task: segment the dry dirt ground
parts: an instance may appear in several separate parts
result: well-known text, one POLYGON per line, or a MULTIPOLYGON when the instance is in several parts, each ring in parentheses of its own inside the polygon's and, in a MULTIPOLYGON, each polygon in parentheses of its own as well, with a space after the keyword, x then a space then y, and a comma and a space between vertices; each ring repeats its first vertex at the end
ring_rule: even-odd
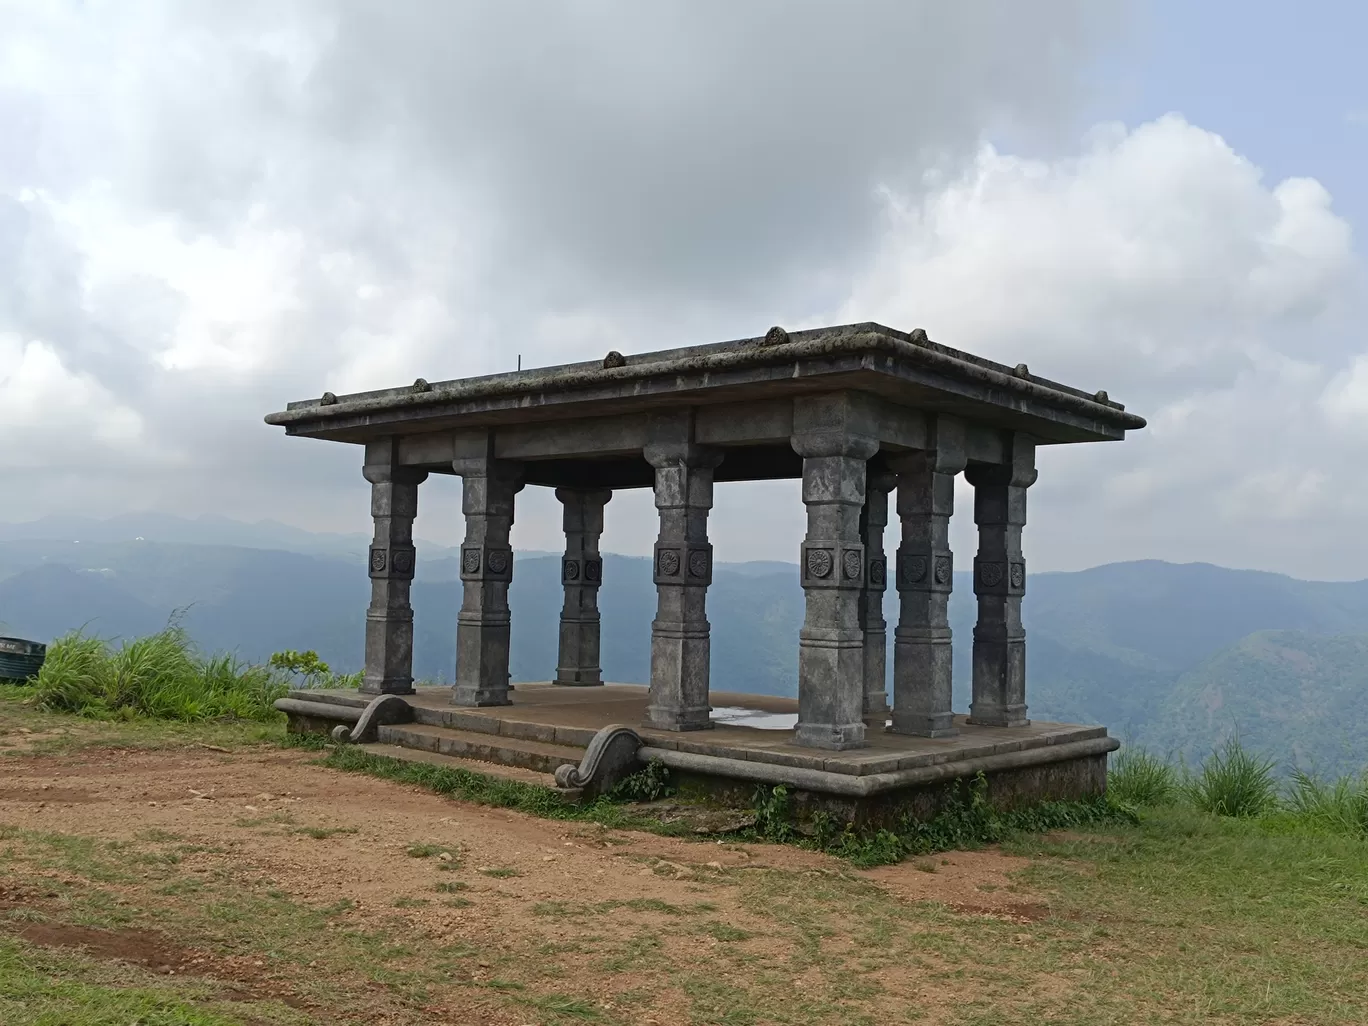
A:
POLYGON ((60 754, 17 753, 12 746, 0 768, 0 934, 121 969, 130 985, 171 979, 225 1022, 537 1023, 959 1022, 966 1007, 997 996, 1054 1002, 1074 987, 1066 972, 1019 980, 995 971, 945 927, 980 921, 985 945, 1029 942, 1022 930, 1049 915, 1048 901, 1018 879, 1028 861, 991 851, 955 853, 862 872, 829 857, 785 846, 677 839, 577 822, 551 821, 455 801, 407 786, 322 767, 315 753, 275 748, 134 750, 86 749, 60 754))

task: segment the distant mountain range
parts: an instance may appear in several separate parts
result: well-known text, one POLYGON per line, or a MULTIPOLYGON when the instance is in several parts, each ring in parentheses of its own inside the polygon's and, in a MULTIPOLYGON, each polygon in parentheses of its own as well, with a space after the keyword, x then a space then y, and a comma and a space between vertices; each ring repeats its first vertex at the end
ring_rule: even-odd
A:
MULTIPOLYGON (((1148 561, 1030 576, 1024 610, 1028 637, 1029 707, 1033 718, 1106 723, 1116 734, 1195 761, 1231 732, 1284 763, 1335 772, 1356 771, 1368 763, 1368 720, 1361 703, 1368 690, 1368 583, 1308 582, 1268 573, 1148 561)), ((316 535, 285 525, 143 515, 107 521, 66 518, 27 525, 0 525, 0 633, 45 640, 77 627, 108 637, 132 637, 158 630, 176 608, 199 645, 258 661, 283 648, 313 648, 339 671, 358 669, 367 596, 364 536, 316 535)), ((718 689, 792 695, 804 601, 795 564, 772 563, 718 564, 709 597, 713 683, 718 689)), ((603 617, 603 664, 607 680, 646 681, 649 670, 649 640, 655 600, 648 559, 608 555, 600 601, 603 617)), ((512 591, 514 680, 547 679, 555 664, 556 624, 561 602, 558 556, 520 553, 512 591)), ((415 674, 430 681, 450 682, 454 663, 454 623, 461 596, 455 549, 423 546, 415 584, 415 674)), ((950 609, 955 634, 956 709, 967 707, 974 599, 967 574, 957 574, 950 609)), ((895 595, 890 592, 886 616, 896 620, 895 595)))

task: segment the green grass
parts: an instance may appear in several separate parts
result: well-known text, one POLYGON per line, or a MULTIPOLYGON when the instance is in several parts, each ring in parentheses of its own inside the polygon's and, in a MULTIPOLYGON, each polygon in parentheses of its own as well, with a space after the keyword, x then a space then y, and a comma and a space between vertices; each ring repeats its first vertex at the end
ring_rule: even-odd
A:
POLYGON ((105 640, 73 632, 54 641, 31 689, 34 702, 46 711, 75 713, 93 718, 144 717, 192 722, 221 718, 266 721, 280 718, 272 703, 285 694, 289 686, 269 668, 248 666, 227 655, 202 656, 195 650, 183 628, 174 622, 158 634, 130 641, 116 648, 105 640))
POLYGON ((1275 761, 1248 751, 1237 738, 1231 738, 1209 756, 1196 771, 1171 765, 1140 748, 1126 748, 1109 769, 1107 795, 1112 800, 1135 809, 1179 806, 1218 817, 1264 820, 1277 829, 1293 828, 1368 837, 1368 773, 1329 780, 1295 769, 1280 783, 1275 761))
MULTIPOLYGON (((0 1022, 22 1026, 159 1026, 371 1021, 460 1021, 456 1010, 489 1001, 488 1014, 515 1022, 624 1024, 671 1018, 697 1023, 872 1024, 935 1018, 948 1026, 1166 1024, 1346 1024, 1368 1022, 1368 838, 1362 828, 1368 786, 1359 778, 1328 782, 1294 774, 1270 809, 1257 816, 1216 815, 1198 808, 1181 792, 1168 804, 1131 803, 1130 813, 1087 818, 1069 806, 1030 820, 976 808, 972 793, 926 834, 894 834, 889 851, 915 842, 980 844, 988 836, 1030 864, 969 892, 947 892, 946 901, 915 900, 845 864, 761 857, 735 868, 703 869, 714 845, 699 844, 695 874, 660 892, 638 871, 660 860, 620 855, 622 871, 546 887, 467 890, 444 877, 437 855, 455 846, 414 842, 435 851, 405 869, 429 873, 367 915, 344 899, 324 908, 288 898, 289 882, 262 882, 248 859, 216 860, 211 874, 193 857, 206 841, 240 852, 252 835, 200 836, 191 823, 133 824, 121 841, 0 826, 0 880, 41 883, 48 897, 26 907, 0 909, 0 1022), (176 946, 228 960, 312 1003, 301 1011, 276 1000, 226 1001, 213 965, 170 976, 25 944, 12 935, 28 921, 157 930, 176 946), (493 924, 425 939, 413 923, 468 908, 470 893, 493 924), (1024 922, 989 914, 1020 901, 1046 910, 1024 922), (497 915, 518 909, 526 913, 502 930, 497 915), (418 908, 427 887, 428 911, 407 917, 399 911, 418 908), (622 978, 642 997, 616 997, 622 978), (1040 832, 1047 820, 1069 829, 1040 832)), ((903 882, 935 897, 946 869, 940 855, 909 864, 903 882)), ((144 722, 67 720, 104 738, 144 737, 144 722)), ((0 720, 53 728, 58 718, 17 703, 0 702, 0 720)), ((567 810, 557 805, 550 814, 564 819, 631 818, 627 806, 567 810)), ((785 799, 762 795, 767 830, 792 830, 785 799)), ((538 799, 470 782, 440 783, 536 808, 538 799)), ((790 834, 788 841, 836 850, 846 833, 831 828, 823 839, 790 834)), ((312 844, 281 825, 303 852, 312 844)))
MULTIPOLYGON (((139 971, 118 970, 75 955, 50 953, 0 936, 0 1021, 9 1026, 228 1026, 242 1026, 243 1010, 225 1002, 214 1001, 212 989, 204 985, 172 988, 139 971)), ((271 1022, 301 1021, 291 1014, 282 1019, 272 1015, 271 1022)), ((263 1021, 253 1008, 254 1021, 263 1021)))

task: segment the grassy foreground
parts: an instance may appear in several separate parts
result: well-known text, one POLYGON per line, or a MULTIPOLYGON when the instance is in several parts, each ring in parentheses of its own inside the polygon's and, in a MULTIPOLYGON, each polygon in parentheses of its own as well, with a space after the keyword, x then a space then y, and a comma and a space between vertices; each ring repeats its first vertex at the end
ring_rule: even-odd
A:
MULTIPOLYGON (((314 855, 364 825, 377 809, 359 808, 355 827, 298 814, 234 813, 236 821, 150 830, 133 821, 115 837, 81 823, 79 808, 44 826, 7 823, 0 804, 0 1021, 15 1026, 199 1026, 374 1022, 600 1023, 805 1024, 943 1023, 958 1026, 997 1024, 1234 1023, 1334 1024, 1368 1022, 1368 842, 1295 816, 1216 816, 1182 802, 1138 809, 1134 822, 1083 824, 1064 831, 1012 834, 998 850, 1024 859, 1002 881, 938 900, 935 882, 952 871, 938 855, 867 873, 833 859, 824 870, 778 865, 718 869, 715 842, 688 846, 696 855, 627 858, 620 873, 565 882, 562 893, 512 889, 542 859, 485 867, 458 847, 432 843, 430 819, 392 821, 382 828, 405 867, 426 866, 432 882, 395 893, 389 914, 360 914, 343 874, 326 900, 295 895, 296 877, 252 862, 259 844, 288 839, 305 874, 314 855), (121 964, 96 951, 50 946, 32 931, 76 928, 155 937, 163 964, 121 964), (626 884, 638 875, 681 882, 688 900, 641 898, 626 884), (431 941, 416 931, 436 914, 484 916, 431 941), (910 877, 931 887, 927 898, 900 898, 896 880, 910 877)), ((54 718, 10 698, 0 701, 0 737, 10 739, 20 724, 51 730, 54 718)), ((101 733, 93 750, 150 740, 134 721, 77 721, 101 733)), ((218 735, 248 794, 253 790, 250 725, 240 723, 241 744, 218 735)), ((183 735, 169 734, 141 759, 179 759, 183 735)), ((77 747, 54 756, 78 770, 85 753, 77 747)), ((609 852, 631 835, 600 834, 609 852)))
MULTIPOLYGON (((360 915, 342 874, 327 902, 296 895, 289 877, 251 862, 260 842, 299 845, 291 860, 307 867, 315 845, 365 829, 365 809, 356 826, 254 814, 213 828, 141 829, 134 814, 116 835, 83 819, 80 805, 44 822, 31 800, 0 787, 0 1022, 17 1026, 250 1026, 350 1022, 647 1023, 750 1024, 901 1023, 990 1024, 1331 1024, 1368 1022, 1368 788, 1361 779, 1279 778, 1272 764, 1231 743, 1192 771, 1131 749, 1113 763, 1109 811, 1093 816, 1072 809, 1030 820, 993 819, 970 802, 932 836, 895 835, 842 851, 843 836, 793 838, 778 795, 763 798, 755 826, 733 840, 763 853, 766 839, 796 840, 846 856, 824 868, 718 868, 711 840, 687 858, 639 857, 624 873, 571 882, 565 895, 520 894, 509 886, 528 866, 480 866, 430 840, 430 821, 397 822, 400 862, 432 866, 432 884, 394 897, 389 915, 360 915), (986 843, 1021 859, 1003 883, 980 882, 968 896, 936 897, 935 881, 950 871, 935 849, 986 843), (145 957, 128 965, 94 947, 49 942, 80 930, 142 940, 145 957), (622 887, 638 873, 683 881, 689 901, 642 899, 622 887), (417 919, 437 911, 485 916, 437 941, 418 941, 417 919), (903 864, 865 872, 875 843, 894 847, 903 864), (899 897, 897 874, 930 884, 926 898, 899 897)), ((172 700, 171 677, 133 671, 147 662, 105 648, 77 716, 62 711, 63 681, 0 690, 0 772, 9 760, 39 754, 75 771, 112 748, 139 748, 147 760, 211 746, 217 759, 246 761, 259 744, 285 740, 279 717, 253 718, 241 698, 172 700), (139 703, 110 701, 132 690, 139 703), (153 684, 119 691, 132 678, 153 684)), ((567 811, 533 788, 399 764, 344 747, 322 757, 333 766, 474 802, 541 816, 549 829, 596 827, 610 850, 638 820, 624 804, 567 811)))

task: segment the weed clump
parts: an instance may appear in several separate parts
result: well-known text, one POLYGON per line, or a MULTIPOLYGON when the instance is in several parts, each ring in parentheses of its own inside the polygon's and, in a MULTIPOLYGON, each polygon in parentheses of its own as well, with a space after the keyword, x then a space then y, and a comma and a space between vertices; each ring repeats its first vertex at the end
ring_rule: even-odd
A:
POLYGON ((147 716, 160 719, 192 721, 215 719, 272 720, 279 715, 272 706, 288 689, 268 668, 245 665, 229 655, 200 656, 183 628, 173 620, 162 632, 125 643, 116 649, 107 641, 75 631, 54 641, 34 682, 33 699, 40 708, 98 718, 147 716))

